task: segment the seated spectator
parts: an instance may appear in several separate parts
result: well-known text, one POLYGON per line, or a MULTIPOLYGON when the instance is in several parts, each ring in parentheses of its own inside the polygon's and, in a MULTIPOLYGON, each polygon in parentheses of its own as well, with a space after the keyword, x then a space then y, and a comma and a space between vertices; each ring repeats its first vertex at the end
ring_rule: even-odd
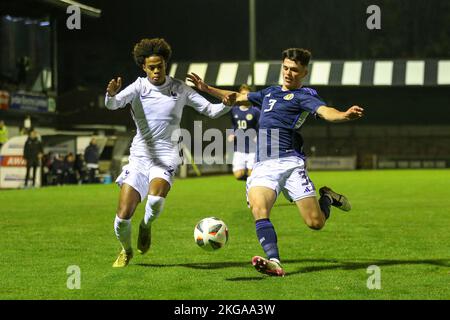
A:
POLYGON ((88 170, 88 179, 89 183, 98 183, 99 181, 98 177, 97 177, 99 165, 98 163, 99 161, 99 147, 98 149, 96 138, 92 138, 89 145, 86 148, 84 153, 84 157, 88 170))
POLYGON ((75 163, 75 158, 73 154, 74 153, 70 153, 64 158, 63 169, 63 183, 66 184, 77 184, 77 179, 75 169, 74 167, 75 163))
POLYGON ((75 159, 74 168, 75 171, 77 175, 77 179, 79 184, 84 183, 88 183, 87 170, 86 164, 84 160, 83 154, 77 154, 75 159))
POLYGON ((51 185, 51 176, 50 169, 52 161, 52 153, 50 152, 45 154, 42 157, 42 177, 43 177, 42 181, 42 185, 51 185))
POLYGON ((62 185, 64 181, 63 180, 64 167, 64 163, 61 159, 59 155, 60 154, 55 154, 53 161, 51 165, 51 172, 50 170, 53 179, 52 184, 53 185, 62 185))

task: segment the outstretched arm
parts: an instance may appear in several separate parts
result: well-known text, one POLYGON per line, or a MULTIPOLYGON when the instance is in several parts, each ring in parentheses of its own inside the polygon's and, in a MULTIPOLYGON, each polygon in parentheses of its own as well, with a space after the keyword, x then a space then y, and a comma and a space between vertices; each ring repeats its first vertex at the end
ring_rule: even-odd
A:
POLYGON ((118 79, 113 79, 108 83, 107 90, 106 90, 109 97, 113 97, 114 96, 118 93, 122 85, 122 81, 121 77, 116 78, 118 79))
POLYGON ((241 94, 237 92, 233 91, 226 90, 220 89, 210 86, 203 81, 203 79, 196 74, 192 73, 187 75, 187 80, 193 84, 195 88, 199 90, 209 94, 221 100, 224 104, 229 106, 234 104, 243 105, 251 105, 247 98, 247 94, 241 94))
POLYGON ((361 118, 363 114, 364 109, 358 106, 354 106, 350 107, 347 111, 343 112, 331 107, 324 106, 320 106, 316 111, 319 116, 323 119, 330 122, 342 122, 354 120, 361 118))
POLYGON ((106 90, 107 93, 105 99, 105 104, 106 108, 110 110, 114 110, 125 107, 127 103, 130 103, 134 97, 136 93, 136 82, 127 86, 124 90, 120 91, 122 84, 122 80, 119 76, 117 79, 112 79, 109 83, 106 90))
POLYGON ((214 104, 210 102, 193 89, 187 86, 188 89, 187 102, 186 104, 192 107, 199 112, 211 118, 217 118, 231 110, 231 106, 226 105, 223 103, 214 104))

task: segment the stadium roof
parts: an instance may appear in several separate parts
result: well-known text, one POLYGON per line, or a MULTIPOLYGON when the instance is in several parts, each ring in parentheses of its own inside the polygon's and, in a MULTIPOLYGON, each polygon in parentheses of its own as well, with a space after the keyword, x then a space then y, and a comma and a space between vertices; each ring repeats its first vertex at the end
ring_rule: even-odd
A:
POLYGON ((70 0, 38 0, 38 1, 47 3, 51 5, 65 9, 69 6, 74 5, 79 7, 81 11, 82 14, 89 15, 87 16, 97 17, 97 18, 101 16, 101 10, 81 3, 76 1, 70 0))
POLYGON ((101 10, 84 4, 80 2, 71 0, 23 0, 19 1, 15 0, 2 0, 0 3, 0 14, 20 15, 24 15, 32 17, 45 15, 51 12, 66 14, 67 7, 74 5, 79 7, 82 15, 97 18, 101 16, 101 10))
MULTIPOLYGON (((326 86, 437 86, 450 85, 450 60, 429 59, 425 60, 396 60, 374 60, 346 61, 340 60, 312 61, 309 66, 309 73, 303 82, 305 85, 326 86)), ((243 83, 250 83, 250 62, 197 62, 193 63, 173 62, 170 71, 171 76, 180 79, 184 79, 187 73, 194 72, 204 79, 207 83, 217 86, 238 86, 243 83)), ((255 86, 263 86, 282 84, 281 61, 261 61, 255 63, 255 86)))

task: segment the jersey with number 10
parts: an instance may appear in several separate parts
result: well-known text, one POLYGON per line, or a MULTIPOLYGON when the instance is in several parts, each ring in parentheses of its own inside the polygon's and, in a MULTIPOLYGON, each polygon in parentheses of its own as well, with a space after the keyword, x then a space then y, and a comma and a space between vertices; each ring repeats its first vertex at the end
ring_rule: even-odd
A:
POLYGON ((233 130, 235 130, 234 151, 246 153, 255 152, 255 143, 246 137, 244 133, 248 130, 251 129, 255 130, 256 135, 258 128, 258 123, 260 115, 260 110, 256 107, 244 108, 244 111, 240 106, 236 106, 231 109, 230 115, 233 127, 233 130), (241 136, 245 138, 244 150, 239 150, 237 143, 237 136, 241 136))
POLYGON ((325 104, 314 89, 302 87, 298 89, 283 91, 281 86, 272 86, 257 92, 252 92, 248 94, 248 100, 254 104, 261 106, 261 113, 259 123, 259 138, 257 156, 257 161, 261 161, 267 157, 285 157, 294 155, 304 158, 303 148, 303 140, 299 131, 309 114, 315 115, 317 110, 321 106, 325 106, 325 104), (273 155, 272 145, 275 137, 279 154, 273 155), (261 151, 261 145, 268 149, 261 151), (262 139, 265 143, 261 143, 262 139))

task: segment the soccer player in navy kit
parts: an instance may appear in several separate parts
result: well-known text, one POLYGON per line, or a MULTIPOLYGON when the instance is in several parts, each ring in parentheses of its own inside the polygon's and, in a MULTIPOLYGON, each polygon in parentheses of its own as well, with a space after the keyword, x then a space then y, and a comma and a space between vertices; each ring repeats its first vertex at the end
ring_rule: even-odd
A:
POLYGON ((217 89, 209 86, 200 79, 195 79, 196 86, 200 89, 222 99, 224 103, 243 104, 243 103, 261 105, 261 113, 259 125, 258 157, 251 176, 247 181, 247 198, 255 220, 257 237, 267 257, 256 256, 252 257, 252 264, 259 272, 274 276, 284 276, 285 272, 281 266, 275 229, 269 218, 271 210, 279 193, 283 192, 287 199, 295 202, 307 226, 315 230, 320 230, 324 225, 330 214, 331 205, 347 212, 352 208, 347 198, 343 195, 337 193, 325 186, 319 189, 320 199, 316 197, 315 187, 309 178, 305 164, 305 156, 302 150, 302 138, 298 131, 305 121, 308 115, 312 114, 329 122, 342 122, 358 119, 363 116, 363 109, 358 106, 353 106, 343 112, 328 106, 323 102, 314 89, 302 87, 302 79, 308 74, 308 66, 311 54, 307 49, 291 48, 283 51, 282 56, 283 85, 271 87, 244 95, 239 93, 217 89), (275 138, 277 150, 273 150, 273 146, 270 142, 275 138))
MULTIPOLYGON (((242 105, 240 106, 234 106, 230 112, 234 133, 228 137, 228 142, 234 142, 233 169, 233 173, 236 179, 241 180, 246 180, 251 174, 256 157, 256 140, 258 127, 258 123, 260 115, 260 110, 255 107, 242 105)), ((239 89, 239 93, 246 94, 251 91, 249 85, 243 84, 239 89)))

